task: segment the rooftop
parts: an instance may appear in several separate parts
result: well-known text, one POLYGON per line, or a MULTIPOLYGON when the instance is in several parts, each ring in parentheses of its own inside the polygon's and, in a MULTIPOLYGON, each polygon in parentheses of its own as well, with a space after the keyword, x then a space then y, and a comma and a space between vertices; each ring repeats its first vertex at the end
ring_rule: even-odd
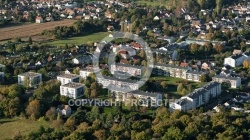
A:
POLYGON ((69 79, 80 77, 79 75, 71 74, 62 74, 57 77, 66 78, 71 78, 69 79))
POLYGON ((117 64, 110 64, 113 65, 118 66, 129 67, 133 68, 142 69, 142 66, 134 65, 125 64, 119 63, 115 63, 117 64))
POLYGON ((19 74, 19 76, 22 76, 33 77, 42 75, 43 74, 32 72, 25 72, 27 73, 19 74))
POLYGON ((151 97, 157 97, 155 96, 159 95, 159 93, 147 92, 146 90, 146 92, 138 90, 129 92, 130 93, 140 95, 151 97))
POLYGON ((75 88, 83 87, 84 85, 84 84, 72 82, 69 82, 69 83, 62 85, 62 87, 75 88))
POLYGON ((230 77, 218 75, 214 76, 214 78, 226 79, 231 80, 236 80, 241 78, 239 77, 230 77))

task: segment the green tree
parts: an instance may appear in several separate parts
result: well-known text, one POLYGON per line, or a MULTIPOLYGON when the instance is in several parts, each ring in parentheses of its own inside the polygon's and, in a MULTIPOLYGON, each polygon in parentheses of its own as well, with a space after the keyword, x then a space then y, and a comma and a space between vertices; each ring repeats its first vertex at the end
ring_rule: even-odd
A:
POLYGON ((42 114, 41 113, 41 109, 42 107, 39 101, 38 100, 34 100, 30 102, 29 103, 26 109, 26 114, 28 115, 33 119, 38 119, 42 114))
POLYGON ((166 81, 162 81, 161 84, 162 88, 165 89, 166 89, 167 85, 167 82, 166 81))
POLYGON ((184 85, 181 83, 180 83, 177 88, 177 92, 181 93, 184 88, 184 85))

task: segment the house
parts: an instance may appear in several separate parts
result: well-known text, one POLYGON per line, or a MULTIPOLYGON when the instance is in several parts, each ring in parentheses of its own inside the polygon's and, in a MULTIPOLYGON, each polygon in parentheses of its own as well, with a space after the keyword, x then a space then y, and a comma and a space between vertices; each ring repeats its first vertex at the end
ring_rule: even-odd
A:
POLYGON ((242 51, 237 49, 234 49, 233 54, 234 55, 242 54, 242 51))
POLYGON ((160 18, 157 16, 156 15, 153 19, 154 21, 158 21, 160 18))
POLYGON ((69 117, 70 116, 72 111, 70 106, 68 105, 59 105, 57 108, 57 112, 61 115, 67 117, 69 117))
POLYGON ((79 75, 71 74, 62 74, 58 76, 57 75, 57 80, 61 82, 61 85, 68 84, 66 83, 73 82, 79 82, 80 80, 80 76, 79 75))
POLYGON ((27 73, 19 74, 18 77, 18 85, 20 85, 32 87, 36 87, 38 86, 41 81, 42 83, 42 74, 33 72, 25 72, 27 73))
POLYGON ((140 46, 140 44, 135 42, 131 42, 130 44, 132 47, 133 48, 136 50, 139 50, 143 48, 141 44, 140 46))
POLYGON ((225 101, 224 105, 226 108, 230 108, 234 106, 235 106, 235 102, 231 100, 230 100, 226 102, 225 101))
POLYGON ((236 67, 242 65, 244 60, 245 60, 245 56, 241 54, 235 54, 237 55, 233 55, 224 59, 224 65, 228 65, 232 67, 236 67))
POLYGON ((209 69, 213 68, 214 65, 212 63, 208 62, 204 62, 203 64, 202 62, 201 69, 206 70, 211 70, 209 69))
POLYGON ((49 16, 50 17, 46 17, 45 21, 47 22, 54 21, 53 17, 49 16))
POLYGON ((225 82, 230 83, 231 88, 238 88, 241 84, 241 78, 239 77, 229 77, 217 75, 213 77, 212 76, 213 81, 219 82, 220 83, 225 82))
POLYGON ((142 66, 137 66, 126 64, 117 63, 115 64, 111 64, 110 66, 111 74, 125 75, 130 77, 131 76, 137 77, 141 77, 143 73, 142 73, 144 69, 143 68, 142 66))
POLYGON ((114 29, 114 27, 110 25, 107 27, 108 32, 109 31, 113 31, 114 29))
POLYGON ((4 72, 0 72, 0 84, 4 82, 4 72))
POLYGON ((169 44, 174 43, 176 41, 174 39, 176 38, 172 37, 171 37, 160 36, 156 38, 160 40, 168 41, 169 44))
POLYGON ((183 111, 187 111, 192 109, 196 109, 196 108, 201 106, 209 102, 211 98, 217 97, 221 92, 221 84, 217 82, 210 82, 208 83, 202 87, 194 91, 187 95, 182 97, 178 100, 173 103, 170 103, 170 111, 179 110, 183 111))
POLYGON ((72 62, 74 64, 88 64, 92 62, 92 58, 91 55, 86 55, 84 56, 78 57, 73 59, 72 62))
POLYGON ((60 95, 66 96, 71 98, 76 99, 80 97, 84 96, 84 84, 74 82, 70 82, 65 84, 64 84, 60 86, 60 95))
POLYGON ((36 23, 43 23, 44 21, 42 17, 41 16, 37 16, 36 19, 36 23))

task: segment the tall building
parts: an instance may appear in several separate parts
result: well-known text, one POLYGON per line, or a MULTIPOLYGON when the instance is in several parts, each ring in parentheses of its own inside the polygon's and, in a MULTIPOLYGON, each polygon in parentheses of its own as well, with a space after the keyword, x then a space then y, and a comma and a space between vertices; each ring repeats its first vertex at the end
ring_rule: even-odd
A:
POLYGON ((29 85, 29 87, 34 87, 38 86, 41 81, 42 83, 42 74, 33 72, 25 72, 27 73, 19 74, 18 77, 18 84, 20 85, 27 86, 28 83, 29 85))
POLYGON ((57 80, 58 80, 61 82, 61 86, 62 85, 66 84, 70 82, 74 82, 78 83, 80 80, 80 76, 79 75, 71 74, 62 74, 58 76, 57 75, 57 80))
POLYGON ((60 86, 60 94, 66 96, 67 96, 74 99, 78 98, 82 96, 84 96, 84 84, 77 83, 73 82, 70 82, 66 84, 60 86))

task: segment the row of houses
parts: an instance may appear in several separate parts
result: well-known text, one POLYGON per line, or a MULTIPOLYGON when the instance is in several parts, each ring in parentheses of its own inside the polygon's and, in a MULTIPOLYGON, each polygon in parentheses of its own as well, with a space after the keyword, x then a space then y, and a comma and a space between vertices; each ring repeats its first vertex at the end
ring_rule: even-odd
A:
POLYGON ((210 101, 210 99, 217 97, 221 94, 221 84, 218 82, 214 82, 214 81, 208 83, 202 87, 194 91, 187 95, 182 97, 173 103, 170 103, 170 110, 172 111, 176 110, 187 111, 193 109, 195 109, 203 105, 204 105, 210 101))

